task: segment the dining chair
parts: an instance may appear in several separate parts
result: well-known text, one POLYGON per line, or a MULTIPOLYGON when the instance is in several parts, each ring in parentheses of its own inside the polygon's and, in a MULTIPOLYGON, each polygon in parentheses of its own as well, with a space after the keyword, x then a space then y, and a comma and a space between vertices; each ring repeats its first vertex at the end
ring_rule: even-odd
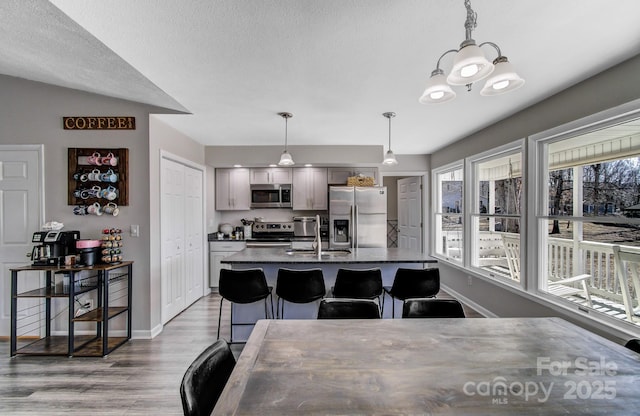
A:
MULTIPOLYGON (((268 286, 264 272, 261 268, 255 268, 251 269, 239 270, 220 269, 219 289, 219 293, 221 297, 220 304, 217 334, 217 338, 220 339, 220 331, 223 301, 226 300, 232 303, 243 304, 247 304, 263 300, 265 311, 265 319, 269 318, 267 303, 267 298, 272 295, 272 287, 268 286)), ((233 307, 232 305, 230 316, 230 343, 233 343, 233 326, 240 326, 255 325, 255 322, 247 322, 233 323, 233 307)), ((273 317, 273 300, 271 296, 271 317, 273 317)))
MULTIPOLYGON (((395 299, 405 301, 411 298, 426 298, 435 297, 438 293, 440 289, 439 268, 416 269, 398 268, 395 275, 393 283, 391 287, 385 286, 384 290, 392 299, 392 318, 395 318, 395 299)), ((384 296, 383 298, 383 308, 384 306, 384 296)))
POLYGON ((318 268, 299 270, 280 268, 278 271, 276 285, 276 293, 277 297, 276 304, 276 313, 279 318, 284 318, 284 308, 285 302, 288 302, 300 304, 313 302, 324 297, 326 293, 324 278, 322 269, 318 268))
POLYGON ((337 298, 364 299, 376 299, 380 305, 380 298, 383 293, 382 273, 380 268, 362 269, 348 269, 340 268, 337 273, 335 283, 332 289, 332 297, 337 298))
POLYGON ((317 319, 378 319, 382 316, 378 304, 374 300, 368 299, 325 298, 320 301, 317 319))
POLYGON ((208 347, 193 361, 184 374, 180 387, 180 393, 184 416, 195 416, 210 415, 220 396, 235 366, 236 362, 227 342, 221 338, 208 347))
POLYGON ((405 318, 464 318, 465 316, 462 304, 458 301, 454 299, 409 299, 404 302, 402 317, 405 318))
POLYGON ((640 339, 630 339, 625 345, 625 347, 634 351, 640 354, 640 339))

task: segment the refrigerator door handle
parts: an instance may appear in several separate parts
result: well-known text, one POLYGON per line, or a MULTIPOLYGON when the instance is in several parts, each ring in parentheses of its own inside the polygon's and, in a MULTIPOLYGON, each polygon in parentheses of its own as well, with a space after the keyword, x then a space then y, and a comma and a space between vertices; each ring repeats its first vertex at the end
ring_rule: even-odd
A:
POLYGON ((354 215, 353 228, 353 243, 352 241, 353 248, 358 248, 358 237, 357 233, 359 228, 359 217, 358 206, 354 204, 354 215))

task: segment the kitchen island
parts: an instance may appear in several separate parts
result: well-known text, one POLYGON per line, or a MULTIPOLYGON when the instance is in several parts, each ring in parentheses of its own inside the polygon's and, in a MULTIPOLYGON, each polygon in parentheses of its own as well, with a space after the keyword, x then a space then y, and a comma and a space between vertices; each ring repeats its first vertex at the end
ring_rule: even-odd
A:
MULTIPOLYGON (((268 284, 274 288, 274 306, 276 301, 275 290, 278 270, 282 268, 297 269, 322 268, 327 292, 329 292, 334 283, 338 269, 343 268, 361 269, 380 268, 382 272, 383 285, 391 287, 397 268, 413 268, 418 269, 436 267, 437 260, 425 254, 397 248, 360 248, 347 251, 337 250, 324 250, 319 258, 316 253, 303 250, 290 250, 277 248, 248 248, 223 259, 220 263, 230 265, 231 269, 263 268, 268 284)), ((248 322, 264 318, 263 304, 259 303, 248 305, 233 305, 233 316, 234 322, 248 322)), ((309 304, 286 304, 286 318, 299 319, 316 319, 318 302, 309 304)), ((247 339, 252 327, 234 327, 234 334, 233 339, 247 339)), ((391 298, 386 296, 383 318, 391 318, 391 298)), ((402 308, 399 302, 396 306, 396 312, 402 308)))

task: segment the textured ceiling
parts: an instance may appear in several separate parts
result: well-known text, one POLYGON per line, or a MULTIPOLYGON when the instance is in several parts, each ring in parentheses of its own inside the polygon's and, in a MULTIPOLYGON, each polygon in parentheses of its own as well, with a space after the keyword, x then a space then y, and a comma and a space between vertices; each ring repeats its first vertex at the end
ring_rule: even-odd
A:
MULTIPOLYGON (((470 93, 457 87, 458 98, 448 104, 424 106, 417 102, 441 52, 457 47, 464 38, 465 9, 463 0, 56 0, 4 0, 0 2, 0 73, 132 100, 190 113, 159 116, 163 121, 205 145, 283 145, 285 123, 276 113, 287 110, 295 115, 289 122, 289 145, 320 144, 376 144, 388 146, 388 121, 381 114, 388 110, 398 113, 392 124, 392 149, 399 154, 429 153, 635 55, 640 52, 640 0, 472 0, 472 6, 478 14, 478 26, 473 35, 478 42, 495 41, 526 81, 524 88, 503 96, 480 97, 478 84, 470 93)), ((450 55, 441 62, 446 72, 451 66, 450 55)), ((486 54, 493 58, 494 50, 488 49, 486 54)))

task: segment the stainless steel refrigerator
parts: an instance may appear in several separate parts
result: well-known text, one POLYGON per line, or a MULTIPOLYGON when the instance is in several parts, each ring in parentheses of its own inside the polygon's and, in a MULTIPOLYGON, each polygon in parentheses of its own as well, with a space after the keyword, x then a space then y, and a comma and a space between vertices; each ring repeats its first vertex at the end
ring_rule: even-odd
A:
POLYGON ((387 247, 387 193, 386 187, 366 187, 332 186, 329 193, 329 248, 346 248, 387 247))

